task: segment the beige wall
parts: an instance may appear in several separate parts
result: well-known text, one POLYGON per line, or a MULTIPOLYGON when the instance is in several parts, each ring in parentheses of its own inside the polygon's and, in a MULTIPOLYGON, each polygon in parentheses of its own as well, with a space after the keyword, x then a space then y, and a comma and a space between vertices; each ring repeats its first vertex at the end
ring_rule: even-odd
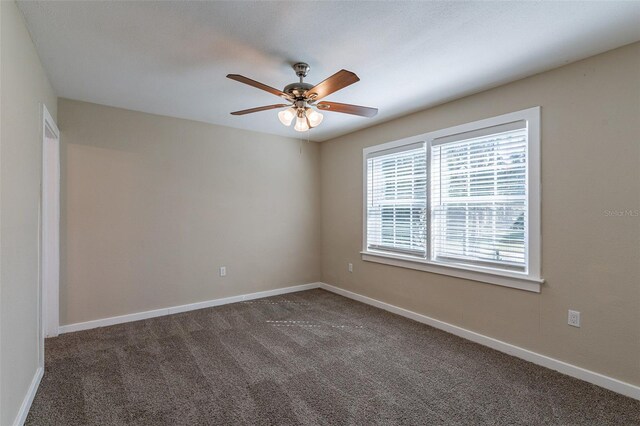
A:
POLYGON ((318 281, 320 277, 319 202, 319 144, 304 141, 86 103, 59 99, 58 123, 62 137, 62 200, 60 321, 62 325, 318 281), (227 277, 220 278, 218 267, 227 266, 227 277))
POLYGON ((0 5, 1 24, 0 69, 1 78, 0 159, 0 235, 1 239, 0 272, 0 425, 12 425, 38 367, 39 358, 38 307, 39 279, 39 222, 40 188, 42 168, 41 104, 45 103, 52 116, 56 118, 56 98, 44 72, 22 17, 14 2, 2 1, 0 5))
POLYGON ((324 282, 454 324, 640 386, 640 216, 606 217, 605 210, 640 210, 640 42, 607 53, 323 143, 321 147, 322 261, 324 282), (544 283, 541 294, 361 261, 360 256, 362 232, 362 148, 369 146, 538 105, 542 107, 542 264, 544 283), (567 310, 571 308, 582 312, 582 328, 567 326, 567 310), (354 273, 347 273, 347 262, 354 262, 354 273))

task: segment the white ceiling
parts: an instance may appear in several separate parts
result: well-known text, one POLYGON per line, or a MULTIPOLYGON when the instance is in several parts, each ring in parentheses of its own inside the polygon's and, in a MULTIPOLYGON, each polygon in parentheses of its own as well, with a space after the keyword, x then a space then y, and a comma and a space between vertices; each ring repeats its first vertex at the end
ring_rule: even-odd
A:
POLYGON ((288 136, 301 135, 281 125, 274 110, 243 116, 230 116, 231 111, 281 102, 278 97, 225 78, 227 73, 238 73, 280 89, 297 79, 289 66, 299 60, 311 64, 310 83, 317 83, 342 68, 356 72, 361 81, 325 99, 380 108, 380 113, 372 119, 327 112, 323 124, 310 132, 311 140, 325 140, 377 123, 640 40, 640 2, 240 2, 102 2, 23 1, 18 2, 57 96, 153 113, 288 136))

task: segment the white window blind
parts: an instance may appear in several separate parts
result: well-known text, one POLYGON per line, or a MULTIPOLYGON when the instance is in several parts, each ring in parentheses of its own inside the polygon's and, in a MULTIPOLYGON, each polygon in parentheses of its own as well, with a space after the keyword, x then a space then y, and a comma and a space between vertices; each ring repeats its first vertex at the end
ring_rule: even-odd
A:
POLYGON ((367 156, 367 249, 380 250, 424 257, 426 253, 427 236, 426 232, 427 194, 427 167, 425 143, 417 143, 395 149, 375 152, 367 156))
POLYGON ((540 106, 466 123, 363 149, 364 182, 363 260, 539 292, 541 282, 540 157, 540 106))
POLYGON ((479 132, 449 136, 440 140, 433 140, 431 151, 431 208, 432 238, 431 259, 442 262, 470 264, 526 272, 527 214, 528 209, 527 192, 527 132, 525 120, 485 129, 479 132))

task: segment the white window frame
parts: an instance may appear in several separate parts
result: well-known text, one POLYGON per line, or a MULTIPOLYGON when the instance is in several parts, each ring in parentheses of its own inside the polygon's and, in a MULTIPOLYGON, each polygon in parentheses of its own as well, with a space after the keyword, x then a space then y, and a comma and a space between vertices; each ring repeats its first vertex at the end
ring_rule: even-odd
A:
MULTIPOLYGON (((540 292, 541 285, 544 281, 541 276, 541 200, 540 107, 531 108, 402 139, 363 149, 363 221, 362 260, 445 275, 535 292, 540 292), (367 157, 373 153, 419 143, 425 143, 428 167, 427 180, 427 212, 431 212, 431 152, 432 142, 436 139, 514 122, 525 121, 527 128, 527 139, 526 178, 528 201, 528 225, 526 236, 527 267, 525 272, 512 271, 477 265, 461 265, 432 261, 428 255, 426 259, 367 249, 367 157)), ((431 228, 429 230, 427 253, 431 252, 431 228)))

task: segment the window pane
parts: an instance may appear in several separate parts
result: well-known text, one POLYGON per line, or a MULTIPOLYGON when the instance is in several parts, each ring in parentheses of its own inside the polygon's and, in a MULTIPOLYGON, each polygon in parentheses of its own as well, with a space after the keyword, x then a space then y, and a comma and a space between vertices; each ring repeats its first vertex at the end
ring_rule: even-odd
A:
POLYGON ((444 143, 432 147, 432 188, 431 215, 433 234, 432 259, 446 262, 469 263, 520 271, 526 270, 526 253, 525 249, 527 217, 526 170, 526 128, 523 128, 475 138, 444 143))
POLYGON ((386 155, 378 155, 367 160, 367 190, 367 248, 424 256, 426 249, 426 209, 427 173, 426 154, 423 143, 403 151, 395 151, 386 155))

